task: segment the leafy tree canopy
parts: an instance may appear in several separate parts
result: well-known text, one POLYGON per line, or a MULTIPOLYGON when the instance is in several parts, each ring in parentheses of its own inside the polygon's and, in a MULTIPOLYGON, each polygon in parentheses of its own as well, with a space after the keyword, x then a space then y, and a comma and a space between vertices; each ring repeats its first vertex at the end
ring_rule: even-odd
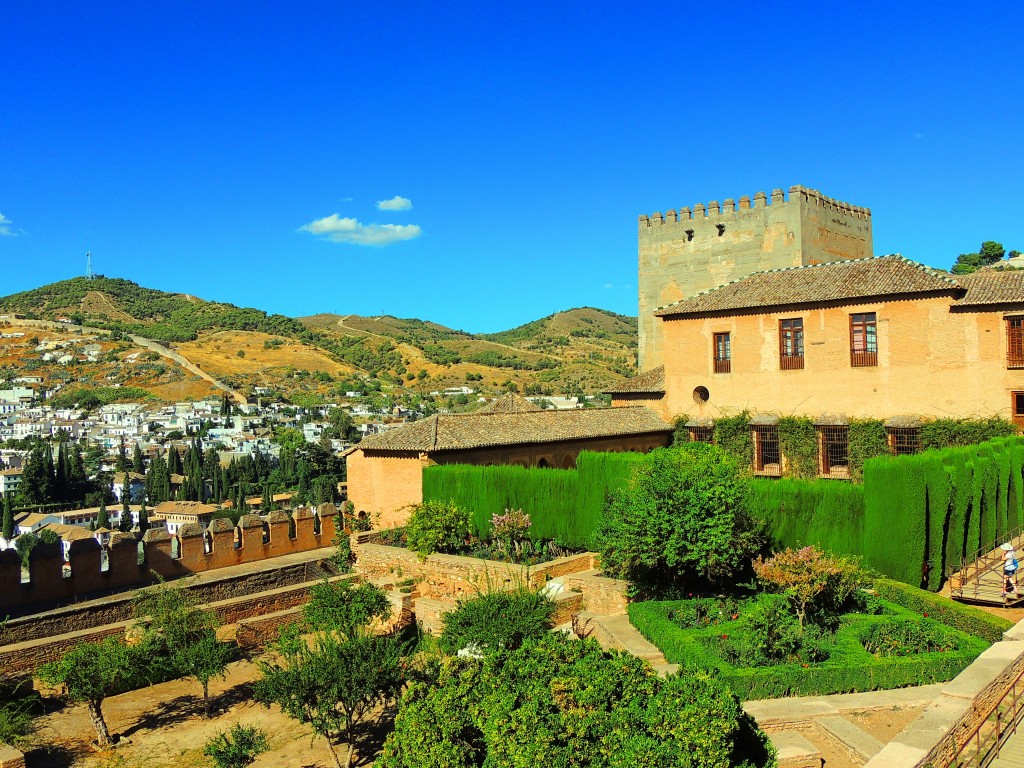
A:
POLYGON ((746 509, 747 479, 735 459, 717 446, 696 442, 653 451, 636 463, 633 476, 625 489, 614 496, 607 509, 601 536, 602 563, 608 572, 644 586, 657 587, 682 586, 696 577, 716 581, 731 574, 748 561, 758 544, 746 509))
POLYGON ((437 683, 413 682, 403 696, 393 730, 376 765, 384 768, 459 768, 484 765, 530 768, 540 765, 604 768, 718 768, 722 766, 774 766, 774 751, 734 695, 708 673, 694 671, 661 679, 646 662, 623 652, 604 652, 594 640, 572 640, 549 633, 508 654, 489 655, 483 662, 448 658, 442 662, 437 683))

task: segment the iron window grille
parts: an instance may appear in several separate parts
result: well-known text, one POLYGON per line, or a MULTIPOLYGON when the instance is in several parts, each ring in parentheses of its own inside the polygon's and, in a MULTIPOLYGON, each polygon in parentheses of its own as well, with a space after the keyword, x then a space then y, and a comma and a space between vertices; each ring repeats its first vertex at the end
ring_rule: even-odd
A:
POLYGON ((1020 427, 1024 427, 1024 392, 1017 391, 1011 393, 1011 406, 1012 420, 1014 424, 1020 427))
POLYGON ((818 450, 819 475, 823 477, 840 478, 850 478, 849 459, 849 427, 844 425, 816 426, 818 450))
POLYGON ((710 426, 696 426, 688 428, 690 441, 695 442, 714 443, 714 428, 710 426))
POLYGON ((1024 316, 1006 317, 1007 339, 1007 368, 1011 369, 1024 368, 1024 316))
POLYGON ((921 449, 920 432, 918 427, 890 427, 886 429, 889 448, 893 455, 910 455, 919 453, 921 449))
POLYGON ((777 425, 759 425, 752 427, 752 437, 754 444, 754 468, 755 474, 766 476, 781 476, 782 470, 781 453, 777 425))

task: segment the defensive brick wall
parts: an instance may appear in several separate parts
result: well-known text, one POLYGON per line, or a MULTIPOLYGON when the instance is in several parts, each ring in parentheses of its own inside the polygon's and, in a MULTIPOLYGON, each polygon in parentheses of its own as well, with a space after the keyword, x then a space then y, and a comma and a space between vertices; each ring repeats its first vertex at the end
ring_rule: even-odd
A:
POLYGON ((207 528, 196 525, 184 525, 175 536, 157 528, 146 532, 141 542, 129 534, 114 534, 106 550, 106 563, 103 558, 103 547, 93 538, 78 540, 71 544, 66 562, 62 556, 61 544, 37 545, 31 552, 27 578, 24 582, 20 556, 12 549, 0 551, 0 611, 60 604, 90 596, 94 597, 163 579, 168 580, 231 566, 256 562, 331 546, 335 533, 336 509, 333 504, 323 504, 319 509, 299 508, 290 516, 282 512, 272 512, 264 519, 254 515, 243 515, 236 526, 226 519, 214 519, 207 528))

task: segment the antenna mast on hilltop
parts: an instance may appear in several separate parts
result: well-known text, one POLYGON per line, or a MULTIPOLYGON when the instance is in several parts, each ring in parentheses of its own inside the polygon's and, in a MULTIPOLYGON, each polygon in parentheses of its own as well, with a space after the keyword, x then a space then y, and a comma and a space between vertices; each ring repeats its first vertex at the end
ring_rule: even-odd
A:
POLYGON ((91 252, 87 252, 87 268, 85 276, 87 280, 91 280, 95 279, 95 274, 93 270, 92 263, 91 252))

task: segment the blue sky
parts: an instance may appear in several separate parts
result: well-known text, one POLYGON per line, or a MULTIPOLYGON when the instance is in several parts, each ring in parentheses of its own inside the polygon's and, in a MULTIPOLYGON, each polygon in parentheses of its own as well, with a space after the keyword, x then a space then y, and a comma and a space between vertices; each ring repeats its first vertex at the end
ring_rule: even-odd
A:
POLYGON ((636 215, 800 184, 873 210, 875 253, 896 252, 941 268, 989 238, 1024 251, 1024 56, 1019 48, 1024 9, 1019 3, 782 3, 778 4, 470 3, 49 2, 6 3, 0 35, 0 295, 84 273, 87 250, 98 272, 156 287, 297 316, 321 312, 416 316, 472 331, 495 331, 581 304, 636 314, 636 215))

